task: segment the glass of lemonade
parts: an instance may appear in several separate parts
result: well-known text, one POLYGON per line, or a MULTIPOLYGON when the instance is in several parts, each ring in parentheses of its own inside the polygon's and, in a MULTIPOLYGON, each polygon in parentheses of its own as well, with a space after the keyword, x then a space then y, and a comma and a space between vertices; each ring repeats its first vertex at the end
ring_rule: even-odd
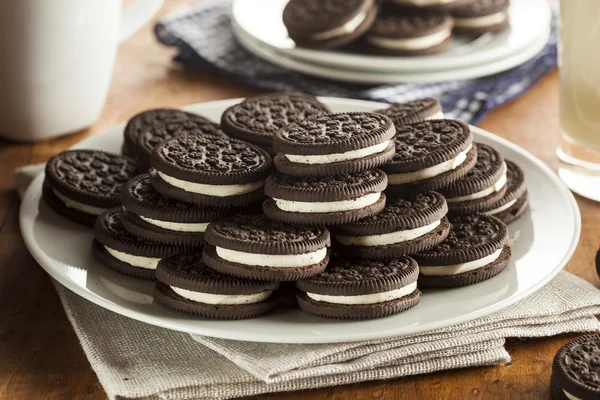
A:
POLYGON ((560 110, 561 140, 557 153, 560 161, 559 174, 562 179, 574 192, 600 202, 600 0, 561 0, 560 5, 559 69, 560 83, 560 110))

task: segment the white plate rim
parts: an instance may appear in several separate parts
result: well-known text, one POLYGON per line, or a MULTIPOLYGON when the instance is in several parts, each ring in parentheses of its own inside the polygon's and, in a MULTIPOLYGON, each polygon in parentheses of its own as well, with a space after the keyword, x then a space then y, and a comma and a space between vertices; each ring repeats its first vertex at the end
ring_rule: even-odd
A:
MULTIPOLYGON (((41 188, 41 182, 44 178, 43 173, 36 177, 24 195, 19 214, 19 223, 25 245, 34 258, 49 275, 63 286, 82 297, 102 307, 121 315, 143 322, 173 330, 194 334, 219 337, 225 339, 264 342, 265 340, 253 337, 249 338, 243 337, 238 333, 227 333, 216 336, 196 329, 183 329, 178 324, 162 323, 157 323, 156 318, 137 311, 129 310, 123 311, 122 307, 79 286, 74 284, 57 272, 52 262, 39 248, 33 237, 26 234, 29 230, 26 224, 28 216, 28 208, 32 207, 30 199, 36 196, 35 188, 41 188)), ((471 128, 486 138, 498 142, 523 156, 540 168, 567 199, 573 212, 575 233, 567 251, 563 257, 547 275, 527 290, 502 301, 468 314, 447 320, 445 324, 428 326, 427 329, 419 329, 402 333, 404 335, 437 329, 470 321, 500 310, 515 303, 537 291, 557 275, 571 258, 577 246, 581 231, 581 217, 578 205, 573 195, 560 179, 549 167, 536 157, 522 148, 503 138, 476 127, 471 128)), ((354 337, 350 340, 346 337, 336 340, 329 337, 309 336, 302 336, 293 341, 277 340, 268 340, 272 343, 335 343, 379 339, 392 336, 386 330, 384 333, 373 332, 367 337, 354 337)), ((321 97, 322 102, 341 101, 359 106, 361 104, 371 107, 381 107, 383 103, 359 100, 327 97, 321 97)), ((238 102, 243 99, 231 99, 190 105, 181 108, 189 110, 201 106, 227 106, 238 102)), ((126 125, 122 123, 106 129, 121 129, 126 125)), ((85 140, 71 147, 76 148, 85 147, 85 140)))

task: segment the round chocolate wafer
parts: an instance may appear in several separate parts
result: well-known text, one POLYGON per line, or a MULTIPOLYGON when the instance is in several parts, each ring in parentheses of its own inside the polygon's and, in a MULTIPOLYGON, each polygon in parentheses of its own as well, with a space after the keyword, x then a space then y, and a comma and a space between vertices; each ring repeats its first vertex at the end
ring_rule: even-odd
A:
POLYGON ((134 236, 125 230, 121 222, 120 212, 122 208, 118 207, 109 210, 98 217, 94 227, 93 255, 104 265, 124 274, 150 279, 154 279, 154 271, 161 258, 180 253, 185 250, 181 247, 148 242, 134 236))
POLYGON ((65 203, 58 198, 49 184, 44 180, 42 190, 42 200, 59 214, 68 219, 85 226, 89 227, 93 227, 97 217, 96 215, 86 213, 65 205, 65 203))
POLYGON ((558 393, 553 393, 554 398, 563 399, 573 399, 590 400, 600 398, 600 335, 588 335, 578 338, 562 346, 554 357, 552 368, 552 380, 556 388, 558 393))
POLYGON ((492 147, 481 143, 477 143, 477 161, 474 167, 463 177, 457 181, 440 189, 439 192, 446 197, 449 209, 449 214, 456 215, 468 215, 483 212, 502 199, 507 191, 507 166, 502 155, 492 147))
POLYGON ((372 0, 290 0, 283 11, 283 22, 287 29, 289 35, 299 46, 324 49, 337 48, 353 42, 365 33, 375 21, 377 10, 376 2, 372 0))
POLYGON ((253 143, 262 147, 272 147, 273 138, 276 132, 288 125, 314 116, 329 113, 328 107, 318 101, 315 97, 299 93, 275 93, 251 97, 238 104, 231 106, 222 114, 221 123, 222 129, 230 136, 253 143))
POLYGON ((359 319, 377 318, 397 313, 414 306, 419 302, 421 294, 416 287, 416 282, 418 275, 418 267, 416 262, 411 258, 404 256, 384 261, 362 260, 351 260, 335 256, 326 270, 322 273, 308 279, 299 280, 296 284, 298 289, 297 299, 300 306, 303 310, 315 315, 332 318, 359 319))
POLYGON ((504 195, 500 200, 490 205, 482 212, 488 215, 493 215, 497 217, 507 224, 520 217, 527 207, 527 188, 525 183, 523 170, 513 162, 509 160, 505 160, 507 168, 506 175, 507 176, 506 191, 504 195))
POLYGON ((441 104, 437 99, 431 98, 422 98, 424 99, 415 100, 404 103, 391 104, 390 107, 374 111, 390 118, 395 126, 399 127, 404 125, 421 122, 430 119, 443 119, 443 113, 441 104))
POLYGON ((445 216, 447 212, 447 206, 444 197, 435 192, 426 192, 387 200, 385 208, 377 215, 365 218, 355 222, 338 226, 332 229, 334 236, 334 250, 344 256, 351 258, 385 259, 415 253, 429 249, 442 242, 447 236, 450 230, 450 224, 445 216))
POLYGON ((493 215, 502 221, 506 224, 509 224, 518 219, 525 213, 529 206, 528 197, 528 193, 526 190, 509 209, 493 215))
POLYGON ((451 8, 450 12, 454 20, 454 33, 478 36, 488 32, 498 32, 506 29, 509 25, 509 16, 508 9, 510 5, 510 0, 472 0, 467 3, 461 4, 455 7, 451 8))

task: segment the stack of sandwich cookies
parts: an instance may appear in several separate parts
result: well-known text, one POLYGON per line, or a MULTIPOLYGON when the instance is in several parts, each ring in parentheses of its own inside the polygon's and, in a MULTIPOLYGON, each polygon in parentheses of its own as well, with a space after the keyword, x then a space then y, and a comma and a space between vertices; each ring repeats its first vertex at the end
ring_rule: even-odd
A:
POLYGON ((467 3, 462 4, 452 8, 450 11, 454 22, 454 31, 457 33, 478 36, 488 32, 495 32, 505 30, 509 25, 509 12, 510 0, 472 0, 467 3))
POLYGON ((304 47, 324 49, 338 48, 353 42, 367 32, 375 20, 377 12, 377 5, 375 0, 290 0, 283 11, 283 22, 287 29, 289 36, 298 44, 304 47))
POLYGON ((483 213, 487 215, 492 215, 502 220, 505 224, 509 224, 520 217, 525 212, 528 207, 528 195, 524 177, 524 173, 522 169, 512 161, 505 160, 507 168, 507 174, 506 192, 502 198, 488 207, 483 213))
POLYGON ((280 283, 237 278, 223 274, 207 267, 202 260, 202 252, 191 252, 167 257, 160 261, 156 270, 157 283, 154 296, 159 303, 176 310, 209 318, 224 319, 239 319, 250 318, 262 315, 276 308, 278 302, 275 293, 280 283))
POLYGON ((355 112, 323 115, 303 120, 287 126, 278 132, 273 140, 274 149, 278 154, 273 161, 278 171, 284 174, 300 177, 336 175, 359 172, 379 167, 392 159, 395 153, 395 148, 393 140, 396 131, 393 123, 388 117, 373 113, 361 113, 355 112))
POLYGON ((477 159, 477 150, 473 143, 473 139, 469 126, 464 122, 453 120, 442 119, 440 120, 430 120, 402 126, 397 126, 397 135, 395 139, 396 153, 392 161, 382 167, 389 177, 388 193, 395 195, 403 193, 435 190, 448 185, 464 177, 475 164, 477 159))
POLYGON ((239 213, 242 209, 231 207, 201 207, 164 196, 155 190, 150 183, 150 178, 147 173, 136 177, 129 181, 123 189, 121 198, 124 209, 121 215, 121 221, 125 229, 132 234, 149 241, 187 247, 201 246, 204 242, 204 233, 209 223, 216 220, 239 213))
POLYGON ((512 252, 508 244, 508 229, 503 222, 494 217, 479 214, 475 215, 457 217, 451 219, 452 228, 446 239, 439 245, 413 256, 418 263, 420 272, 419 285, 424 288, 449 288, 469 285, 486 280, 500 273, 508 266, 512 252))
POLYGON ((326 271, 314 277, 298 281, 297 286, 298 290, 297 299, 302 310, 318 316, 343 319, 366 319, 377 318, 395 314, 415 306, 420 301, 421 293, 417 288, 418 268, 417 263, 411 258, 404 256, 383 261, 352 260, 333 257, 326 271))
POLYGON ((69 150, 61 153, 51 158, 45 166, 45 180, 43 186, 43 197, 47 204, 60 214, 71 220, 87 226, 93 226, 97 216, 101 214, 108 209, 120 205, 120 193, 123 185, 135 175, 135 164, 133 160, 124 156, 93 150, 69 150))
POLYGON ((154 279, 155 269, 162 258, 172 255, 181 253, 186 249, 182 247, 149 242, 132 235, 124 228, 121 222, 121 208, 115 208, 107 211, 98 217, 94 227, 94 234, 95 238, 92 244, 93 253, 96 259, 106 266, 121 273, 147 279, 154 279))
POLYGON ((382 12, 365 36, 365 40, 373 51, 393 55, 424 55, 439 52, 448 46, 452 40, 452 19, 448 13, 427 13, 416 10, 391 13, 387 12, 382 12))
POLYGON ((429 98, 424 98, 422 99, 402 103, 394 104, 387 108, 375 111, 375 113, 384 115, 390 118, 396 127, 432 119, 443 119, 444 115, 441 104, 437 99, 429 98))
POLYGON ((272 160, 266 151, 256 146, 237 139, 223 139, 194 135, 182 135, 164 141, 155 148, 152 157, 151 183, 157 191, 168 197, 203 206, 228 207, 243 206, 259 202, 264 198, 263 189, 265 179, 272 171, 272 160))
POLYGON ((240 215, 224 219, 211 223, 205 233, 204 261, 206 265, 220 272, 244 278, 274 281, 293 281, 318 274, 325 269, 329 260, 327 250, 330 245, 330 235, 327 229, 320 227, 315 228, 288 225, 269 220, 263 215, 240 215))
POLYGON ((436 246, 446 238, 450 230, 450 224, 446 216, 448 209, 444 197, 434 191, 407 195, 401 198, 388 199, 384 210, 379 214, 351 223, 340 225, 333 229, 334 237, 334 248, 336 252, 343 256, 350 258, 386 259, 420 252, 436 246))
POLYGON ((229 108, 222 114, 221 121, 222 128, 229 136, 250 142, 263 148, 273 154, 272 144, 275 133, 289 124, 319 115, 329 113, 328 107, 318 101, 314 96, 298 93, 277 93, 257 96, 245 99, 244 101, 229 108))
POLYGON ((553 361, 552 370, 552 374, 550 383, 551 389, 551 395, 553 400, 596 400, 600 398, 600 335, 593 335, 580 337, 564 345, 557 353, 553 361))
POLYGON ((506 192, 507 188, 507 166, 502 155, 491 146, 477 143, 477 161, 475 165, 463 178, 440 189, 440 193, 445 196, 448 203, 449 210, 449 214, 454 215, 464 215, 473 214, 491 209, 491 206, 495 204, 502 199, 506 192))
POLYGON ((263 211, 267 217, 277 221, 293 224, 317 226, 337 225, 355 221, 381 212, 385 205, 386 196, 382 193, 387 185, 387 176, 381 170, 376 169, 353 174, 318 177, 310 177, 302 179, 276 173, 268 178, 265 185, 265 194, 269 197, 263 204, 263 211))

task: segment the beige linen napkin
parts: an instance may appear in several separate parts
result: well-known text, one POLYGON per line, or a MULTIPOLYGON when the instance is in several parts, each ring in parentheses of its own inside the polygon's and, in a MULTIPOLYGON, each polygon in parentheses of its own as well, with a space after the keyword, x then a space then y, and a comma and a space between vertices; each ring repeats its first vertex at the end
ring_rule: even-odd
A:
MULTIPOLYGON (((381 340, 351 343, 306 345, 257 343, 227 340, 185 334, 156 327, 112 313, 81 298, 57 284, 57 289, 68 317, 98 378, 111 399, 225 399, 262 393, 297 390, 393 378, 442 370, 508 363, 511 358, 504 348, 506 337, 535 337, 550 336, 568 332, 600 331, 600 322, 593 316, 600 313, 600 291, 587 282, 566 272, 561 272, 554 280, 527 299, 492 315, 459 325, 422 334, 381 340)), ((39 166, 17 171, 17 182, 23 186, 44 167, 39 166)))

